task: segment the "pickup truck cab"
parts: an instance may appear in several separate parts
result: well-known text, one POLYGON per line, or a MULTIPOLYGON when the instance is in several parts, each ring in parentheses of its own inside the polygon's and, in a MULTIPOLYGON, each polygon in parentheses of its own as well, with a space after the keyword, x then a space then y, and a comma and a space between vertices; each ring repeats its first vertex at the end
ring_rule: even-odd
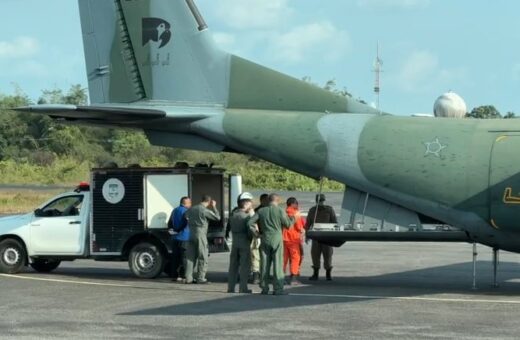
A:
POLYGON ((69 258, 77 258, 85 255, 89 217, 90 191, 75 191, 56 196, 31 213, 23 215, 4 217, 0 218, 0 252, 1 256, 0 263, 0 272, 9 273, 16 273, 22 270, 29 260, 31 266, 37 271, 48 272, 58 267, 62 259, 69 258))
MULTIPOLYGON (((33 212, 26 214, 0 218, 0 272, 13 274, 21 271, 28 265, 40 272, 49 272, 57 268, 62 261, 71 261, 77 259, 91 259, 99 261, 128 261, 130 269, 139 278, 153 278, 159 276, 163 271, 168 272, 171 249, 171 236, 168 231, 167 222, 171 212, 178 204, 182 196, 194 197, 194 205, 203 194, 209 194, 217 200, 221 213, 224 207, 224 173, 223 169, 203 168, 117 168, 115 169, 93 169, 91 176, 91 185, 82 182, 74 191, 61 194, 44 203, 33 212)), ((210 251, 219 252, 230 250, 225 242, 224 220, 210 224, 208 235, 210 251)), ((240 176, 231 176, 229 189, 235 193, 240 185, 240 176)))

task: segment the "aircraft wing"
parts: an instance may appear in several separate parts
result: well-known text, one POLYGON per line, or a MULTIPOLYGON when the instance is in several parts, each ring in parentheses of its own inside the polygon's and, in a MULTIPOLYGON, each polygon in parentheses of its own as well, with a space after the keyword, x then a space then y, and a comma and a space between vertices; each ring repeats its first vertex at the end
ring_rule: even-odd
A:
POLYGON ((15 109, 21 111, 47 115, 55 119, 61 119, 69 121, 82 121, 96 123, 128 123, 138 121, 146 121, 163 118, 167 115, 165 111, 158 109, 105 106, 87 106, 65 105, 34 105, 15 109))

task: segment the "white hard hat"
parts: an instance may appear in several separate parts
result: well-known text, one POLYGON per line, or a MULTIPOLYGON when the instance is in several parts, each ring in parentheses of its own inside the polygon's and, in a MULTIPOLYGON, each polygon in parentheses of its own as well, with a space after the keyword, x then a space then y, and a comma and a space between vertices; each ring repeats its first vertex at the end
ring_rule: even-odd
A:
POLYGON ((251 193, 247 192, 243 192, 245 193, 240 194, 238 198, 239 201, 244 200, 253 200, 254 198, 254 197, 251 193))

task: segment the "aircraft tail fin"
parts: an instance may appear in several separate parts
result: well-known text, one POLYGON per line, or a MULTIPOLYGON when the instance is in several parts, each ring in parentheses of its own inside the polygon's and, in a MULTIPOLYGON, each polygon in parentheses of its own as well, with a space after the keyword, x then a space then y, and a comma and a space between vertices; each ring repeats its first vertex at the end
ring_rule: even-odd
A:
POLYGON ((217 49, 195 5, 192 0, 79 0, 79 5, 90 95, 92 103, 127 103, 143 100, 158 100, 171 101, 224 103, 226 99, 227 77, 229 55, 217 49))
POLYGON ((158 101, 215 104, 230 108, 330 112, 371 112, 371 108, 354 101, 222 51, 216 45, 193 0, 79 0, 81 20, 91 103, 131 103, 139 101, 158 101))

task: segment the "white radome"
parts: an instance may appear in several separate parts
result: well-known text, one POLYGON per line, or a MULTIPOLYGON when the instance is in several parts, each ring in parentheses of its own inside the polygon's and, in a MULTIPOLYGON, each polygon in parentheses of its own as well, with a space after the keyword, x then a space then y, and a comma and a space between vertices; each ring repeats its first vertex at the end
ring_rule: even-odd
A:
POLYGON ((442 95, 435 101, 434 108, 434 113, 435 117, 450 118, 464 118, 467 112, 467 107, 465 101, 457 94, 453 92, 449 92, 442 95))

